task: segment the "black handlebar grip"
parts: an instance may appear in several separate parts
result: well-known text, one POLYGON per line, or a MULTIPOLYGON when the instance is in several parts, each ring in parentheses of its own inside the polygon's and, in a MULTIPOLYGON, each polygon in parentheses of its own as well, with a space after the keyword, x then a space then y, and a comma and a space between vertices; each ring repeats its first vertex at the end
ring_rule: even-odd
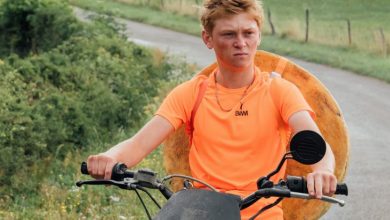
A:
POLYGON ((86 162, 82 162, 81 164, 81 168, 80 169, 82 174, 89 175, 87 164, 86 162))
MULTIPOLYGON (((307 186, 307 182, 305 178, 296 176, 287 176, 287 185, 290 190, 294 192, 307 193, 308 193, 307 186)), ((348 189, 346 184, 344 183, 339 183, 338 185, 337 183, 335 194, 342 195, 348 195, 348 189)))
POLYGON ((337 186, 335 194, 344 195, 348 196, 348 188, 346 184, 344 183, 339 183, 341 184, 337 184, 337 186))
MULTIPOLYGON (((125 164, 121 163, 116 163, 112 169, 112 172, 111 179, 114 180, 120 181, 127 177, 132 178, 133 178, 134 174, 133 172, 129 171, 127 171, 127 167, 125 164)), ((80 169, 82 174, 89 175, 87 163, 82 161, 80 169)))

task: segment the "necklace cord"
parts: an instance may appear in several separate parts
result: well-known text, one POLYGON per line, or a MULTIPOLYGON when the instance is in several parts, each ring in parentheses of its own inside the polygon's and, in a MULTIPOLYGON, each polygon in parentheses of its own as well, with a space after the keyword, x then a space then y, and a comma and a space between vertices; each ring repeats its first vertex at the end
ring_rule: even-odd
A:
MULTIPOLYGON (((229 112, 234 108, 228 109, 226 109, 221 105, 218 94, 218 86, 217 77, 216 79, 217 71, 214 75, 215 87, 216 87, 215 92, 216 100, 218 105, 223 112, 229 112)), ((243 103, 242 101, 243 99, 246 95, 248 90, 254 82, 255 80, 255 75, 256 77, 255 73, 252 81, 246 88, 241 96, 240 101, 239 99, 240 106, 241 111, 242 109, 243 103)))

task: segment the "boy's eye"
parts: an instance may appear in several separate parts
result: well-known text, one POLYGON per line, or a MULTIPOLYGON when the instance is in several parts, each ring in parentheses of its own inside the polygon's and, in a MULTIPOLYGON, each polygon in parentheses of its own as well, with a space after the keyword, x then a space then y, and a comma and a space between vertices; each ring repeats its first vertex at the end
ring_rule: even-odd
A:
POLYGON ((231 32, 226 32, 228 33, 223 33, 223 36, 233 36, 235 34, 231 32))

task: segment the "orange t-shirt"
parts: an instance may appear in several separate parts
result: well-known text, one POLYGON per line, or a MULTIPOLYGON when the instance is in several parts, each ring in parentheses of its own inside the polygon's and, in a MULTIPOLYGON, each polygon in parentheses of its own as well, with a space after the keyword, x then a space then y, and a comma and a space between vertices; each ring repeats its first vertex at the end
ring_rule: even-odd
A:
MULTIPOLYGON (((268 74, 256 69, 254 82, 248 89, 241 106, 240 99, 246 88, 230 89, 218 85, 218 98, 224 109, 233 109, 228 112, 222 111, 216 100, 216 87, 214 79, 215 70, 209 77, 208 87, 197 111, 194 122, 193 140, 189 155, 189 162, 192 176, 202 180, 224 192, 240 195, 244 197, 257 190, 256 182, 258 178, 266 175, 275 170, 281 159, 285 153, 287 144, 289 140, 290 130, 288 126, 288 119, 295 112, 306 110, 313 114, 311 109, 296 86, 282 78, 270 79, 268 74)), ((199 75, 176 87, 166 98, 158 110, 156 114, 165 118, 177 129, 190 118, 193 107, 199 91, 200 85, 208 76, 199 75)), ((265 205, 273 202, 276 198, 262 199, 250 207, 241 212, 242 219, 247 219, 265 205)), ((283 213, 279 205, 261 214, 259 219, 283 219, 283 213)), ((275 182, 284 177, 285 165, 279 173, 270 178, 275 182)))

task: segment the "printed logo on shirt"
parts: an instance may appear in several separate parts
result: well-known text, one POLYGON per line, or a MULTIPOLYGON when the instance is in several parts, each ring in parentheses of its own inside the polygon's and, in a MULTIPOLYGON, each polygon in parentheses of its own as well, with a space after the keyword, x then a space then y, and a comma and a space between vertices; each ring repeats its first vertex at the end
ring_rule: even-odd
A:
POLYGON ((248 110, 242 111, 244 110, 237 110, 239 111, 235 111, 235 116, 248 116, 249 114, 248 110))
POLYGON ((248 116, 249 114, 248 110, 243 110, 243 103, 241 103, 240 110, 235 111, 235 116, 248 116))

